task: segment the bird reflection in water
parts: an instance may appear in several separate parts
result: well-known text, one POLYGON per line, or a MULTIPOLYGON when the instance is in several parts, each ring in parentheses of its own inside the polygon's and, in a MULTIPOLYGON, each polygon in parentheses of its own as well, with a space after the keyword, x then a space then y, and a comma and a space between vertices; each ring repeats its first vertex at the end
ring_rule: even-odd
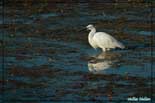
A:
POLYGON ((117 66, 119 66, 119 58, 122 56, 118 53, 110 52, 105 52, 107 53, 103 52, 101 53, 100 53, 94 56, 93 57, 90 61, 89 59, 88 66, 88 70, 93 73, 97 74, 104 73, 105 70, 108 69, 113 68, 117 66))

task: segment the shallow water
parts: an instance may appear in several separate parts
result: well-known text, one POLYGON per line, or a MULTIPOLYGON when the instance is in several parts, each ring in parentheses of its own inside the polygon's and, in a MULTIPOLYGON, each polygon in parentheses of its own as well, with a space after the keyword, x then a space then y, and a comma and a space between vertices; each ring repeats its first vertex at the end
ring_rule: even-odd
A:
POLYGON ((151 83, 154 87, 154 83, 152 84, 151 78, 155 79, 155 72, 150 68, 155 66, 150 63, 154 60, 154 56, 155 51, 151 51, 151 34, 155 35, 154 31, 150 31, 150 8, 147 3, 141 4, 141 6, 137 5, 130 5, 126 4, 126 6, 120 3, 118 7, 103 3, 99 4, 84 3, 82 4, 73 4, 75 5, 56 3, 53 9, 49 4, 42 8, 36 10, 37 6, 32 6, 28 9, 21 9, 10 7, 6 7, 7 11, 5 21, 4 37, 3 40, 6 46, 6 53, 4 66, 5 76, 5 80, 1 80, 1 84, 5 82, 4 100, 9 102, 14 101, 37 101, 40 103, 46 101, 77 101, 75 100, 84 101, 112 101, 117 101, 121 100, 126 101, 128 97, 151 97, 151 83), (99 50, 95 50, 88 44, 87 39, 88 32, 79 30, 91 23, 96 25, 98 31, 106 31, 122 42, 127 47, 123 50, 118 49, 103 53, 99 50), (14 11, 16 15, 14 17, 11 11, 14 11), (108 8, 102 8, 107 5, 111 6, 108 8), (43 12, 36 11, 38 10, 43 12))

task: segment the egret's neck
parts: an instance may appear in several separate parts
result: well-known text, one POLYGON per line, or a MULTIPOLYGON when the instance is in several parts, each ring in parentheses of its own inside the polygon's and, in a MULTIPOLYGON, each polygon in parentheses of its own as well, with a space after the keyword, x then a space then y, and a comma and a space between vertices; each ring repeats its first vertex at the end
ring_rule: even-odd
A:
POLYGON ((94 28, 90 31, 89 36, 89 38, 92 38, 96 32, 96 29, 94 28))
POLYGON ((93 48, 97 48, 98 47, 93 39, 94 36, 96 32, 96 29, 95 28, 91 29, 91 30, 88 36, 88 40, 90 44, 93 48))

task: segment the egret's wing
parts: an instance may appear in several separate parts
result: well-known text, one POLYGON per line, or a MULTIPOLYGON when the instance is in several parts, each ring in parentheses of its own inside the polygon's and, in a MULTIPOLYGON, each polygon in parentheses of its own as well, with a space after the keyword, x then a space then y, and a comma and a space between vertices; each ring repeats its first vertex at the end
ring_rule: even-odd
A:
POLYGON ((97 32, 94 36, 93 38, 96 43, 101 47, 106 48, 113 48, 117 47, 124 48, 124 45, 119 42, 114 38, 110 35, 106 33, 102 32, 97 32))
POLYGON ((113 48, 113 43, 112 45, 113 38, 112 38, 108 35, 102 32, 99 32, 95 34, 93 38, 93 39, 96 43, 96 45, 97 43, 99 47, 104 48, 109 48, 109 47, 113 48))

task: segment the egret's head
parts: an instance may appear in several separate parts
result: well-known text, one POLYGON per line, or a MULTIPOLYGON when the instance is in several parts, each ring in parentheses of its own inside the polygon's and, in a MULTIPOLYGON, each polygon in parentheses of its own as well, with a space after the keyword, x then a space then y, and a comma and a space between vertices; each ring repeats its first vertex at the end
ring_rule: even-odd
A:
POLYGON ((91 24, 90 23, 87 27, 86 25, 87 30, 91 30, 95 27, 91 24))

